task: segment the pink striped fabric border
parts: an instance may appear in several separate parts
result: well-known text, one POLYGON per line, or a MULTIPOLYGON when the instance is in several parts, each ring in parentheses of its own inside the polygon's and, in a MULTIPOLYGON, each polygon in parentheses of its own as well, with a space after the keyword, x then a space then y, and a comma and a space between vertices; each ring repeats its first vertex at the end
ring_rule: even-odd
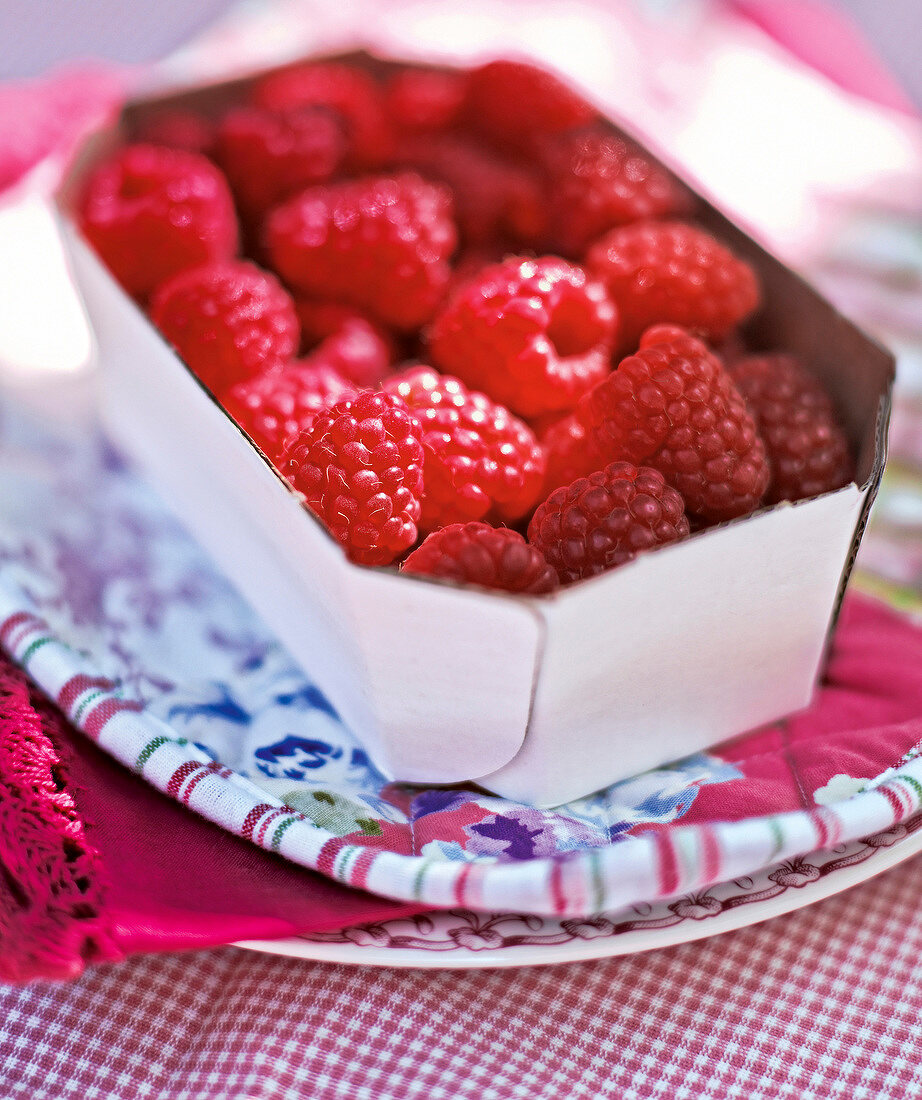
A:
POLYGON ((860 794, 831 806, 728 823, 689 825, 596 849, 518 862, 462 863, 408 855, 348 843, 321 828, 294 809, 277 802, 243 776, 214 761, 120 691, 119 685, 103 677, 86 657, 66 645, 17 597, 0 588, 0 643, 79 727, 122 763, 143 775, 151 784, 231 832, 347 884, 390 897, 446 907, 458 906, 575 917, 688 893, 798 855, 884 830, 922 808, 922 759, 913 759, 860 794))

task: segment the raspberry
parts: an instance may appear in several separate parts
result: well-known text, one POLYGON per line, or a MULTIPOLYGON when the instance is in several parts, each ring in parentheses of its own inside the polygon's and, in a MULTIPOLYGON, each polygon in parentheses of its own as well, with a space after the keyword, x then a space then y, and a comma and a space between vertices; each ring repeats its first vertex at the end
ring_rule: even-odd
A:
POLYGON ((546 469, 543 493, 544 498, 559 487, 568 485, 578 478, 585 477, 604 466, 605 462, 600 454, 588 429, 576 415, 571 414, 556 421, 539 433, 539 441, 546 455, 546 469))
POLYGON ((514 257, 484 270, 456 292, 432 325, 429 340, 430 354, 438 367, 461 378, 467 385, 481 390, 519 415, 529 417, 572 409, 581 395, 609 372, 609 356, 615 333, 617 312, 601 285, 589 278, 584 270, 552 256, 533 260, 514 257))
POLYGON ((367 391, 318 413, 311 427, 299 435, 286 449, 281 471, 356 564, 389 565, 416 541, 423 482, 423 453, 420 423, 398 396, 367 391))
POLYGON ((307 299, 298 299, 295 304, 301 327, 303 349, 309 352, 305 361, 313 365, 324 365, 360 388, 376 388, 382 379, 391 372, 394 350, 392 341, 382 329, 354 310, 334 303, 307 299))
POLYGON ((708 520, 721 521, 748 513, 758 506, 767 486, 769 473, 763 444, 741 396, 719 360, 697 338, 688 336, 646 347, 626 359, 582 401, 577 414, 591 431, 597 446, 606 459, 643 463, 660 471, 685 500, 688 511, 708 520))
POLYGON ((471 522, 452 524, 428 535, 424 542, 406 558, 401 568, 403 572, 429 575, 484 587, 532 595, 550 593, 560 586, 557 575, 537 548, 529 545, 520 533, 504 528, 496 528, 484 523, 471 522))
POLYGON ((221 123, 217 135, 215 157, 226 174, 242 212, 252 221, 259 220, 271 207, 311 185, 329 179, 339 167, 345 151, 345 141, 341 127, 326 110, 308 109, 278 113, 252 108, 240 108, 227 113, 221 123))
POLYGON ((318 413, 339 401, 357 395, 356 387, 327 365, 304 365, 304 361, 296 361, 282 368, 264 373, 239 383, 222 396, 222 406, 276 466, 280 465, 287 444, 300 433, 311 427, 318 413))
POLYGON ((548 222, 553 231, 549 239, 550 247, 567 255, 579 256, 594 239, 609 229, 643 219, 683 213, 690 209, 691 200, 684 188, 633 143, 613 133, 590 130, 547 144, 542 156, 547 188, 548 222))
POLYGON ((425 490, 422 501, 421 531, 430 531, 445 524, 480 519, 514 522, 530 511, 540 497, 544 473, 544 455, 531 429, 483 394, 469 391, 458 379, 441 375, 427 367, 414 367, 386 381, 384 390, 399 395, 421 422, 425 455, 425 490))
POLYGON ((586 264, 593 275, 603 281, 622 312, 622 345, 631 349, 647 326, 663 322, 686 326, 705 338, 720 340, 753 311, 759 303, 759 287, 754 271, 706 231, 678 220, 639 223, 613 230, 602 238, 588 251, 586 264))
POLYGON ((417 133, 444 130, 452 126, 458 119, 465 95, 465 80, 461 74, 449 71, 407 68, 396 73, 387 83, 384 94, 385 111, 392 124, 400 131, 417 133))
POLYGON ((614 462, 604 468, 555 491, 536 510, 528 528, 528 541, 542 552, 564 584, 599 574, 632 560, 637 554, 688 536, 689 529, 682 498, 656 470, 626 462, 614 462))
POLYGON ((645 348, 664 343, 669 343, 677 339, 681 339, 691 335, 688 329, 680 325, 668 323, 658 323, 647 328, 643 331, 638 344, 638 348, 645 348))
POLYGON ((465 137, 450 133, 427 135, 406 140, 400 147, 400 161, 425 175, 447 184, 452 190, 454 210, 459 230, 466 245, 477 247, 505 241, 516 246, 531 245, 537 241, 546 228, 543 196, 538 178, 524 167, 501 157, 465 137))
POLYGON ((315 107, 326 108, 342 125, 348 141, 346 160, 349 167, 359 170, 375 169, 383 165, 391 156, 392 140, 384 111, 381 91, 374 79, 365 72, 353 66, 335 62, 314 62, 295 66, 263 78, 252 88, 251 97, 254 104, 271 111, 284 112, 315 107))
POLYGON ((337 300, 368 311, 375 319, 399 329, 413 329, 428 321, 439 303, 450 276, 449 259, 457 244, 448 191, 411 173, 312 188, 275 210, 267 222, 267 244, 274 266, 285 280, 305 294, 337 300))
POLYGON ((293 302, 274 276, 247 262, 232 261, 205 265, 182 272, 166 282, 156 291, 151 306, 151 319, 189 367, 210 390, 218 394, 238 382, 289 360, 298 348, 299 330, 293 302))
POLYGON ((143 119, 139 127, 137 140, 143 143, 164 146, 189 152, 210 155, 215 137, 212 124, 205 118, 193 111, 176 109, 159 111, 143 119))
POLYGON ((539 139, 585 125, 595 119, 597 113, 586 101, 554 75, 529 64, 510 60, 496 60, 468 73, 464 111, 466 120, 476 131, 501 148, 511 148, 528 152, 539 139))
POLYGON ((177 272, 211 261, 229 260, 237 249, 237 223, 231 192, 221 172, 202 155, 153 145, 131 144, 96 169, 88 182, 81 208, 81 225, 86 236, 127 292, 141 299, 177 272))
POLYGON ((755 420, 764 441, 772 474, 766 500, 770 503, 786 500, 795 501, 840 488, 849 482, 853 475, 853 466, 845 434, 837 422, 831 401, 819 383, 794 356, 776 353, 747 356, 732 363, 728 369, 755 420))

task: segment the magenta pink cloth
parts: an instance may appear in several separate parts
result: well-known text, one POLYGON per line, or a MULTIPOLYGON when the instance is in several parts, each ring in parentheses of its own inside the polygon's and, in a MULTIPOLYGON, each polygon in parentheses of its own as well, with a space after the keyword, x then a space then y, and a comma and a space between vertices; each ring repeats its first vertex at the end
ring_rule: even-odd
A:
POLYGON ((310 930, 326 930, 422 911, 425 907, 401 904, 350 889, 290 863, 224 831, 166 797, 115 762, 67 724, 53 708, 31 690, 23 674, 0 657, 0 981, 27 981, 38 977, 72 978, 87 964, 115 960, 134 953, 198 948, 250 938, 278 938, 310 930))
POLYGON ((40 79, 0 85, 0 192, 12 187, 37 164, 51 156, 67 158, 86 132, 103 121, 108 113, 118 109, 125 91, 125 75, 115 68, 98 64, 84 64, 61 69, 40 79))
POLYGON ((887 107, 911 113, 916 111, 914 104, 869 44, 865 37, 849 16, 830 0, 725 0, 730 7, 757 25, 797 58, 849 92, 887 107))

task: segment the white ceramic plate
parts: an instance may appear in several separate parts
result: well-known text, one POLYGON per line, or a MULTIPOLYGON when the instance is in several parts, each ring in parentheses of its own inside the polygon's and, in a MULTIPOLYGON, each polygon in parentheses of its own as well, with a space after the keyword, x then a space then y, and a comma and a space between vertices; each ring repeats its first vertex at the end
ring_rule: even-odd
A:
POLYGON ((308 960, 390 967, 440 969, 468 969, 555 964, 615 956, 672 946, 751 925, 800 908, 839 893, 882 872, 922 851, 922 817, 921 813, 903 824, 868 838, 778 864, 750 877, 742 877, 669 902, 635 906, 620 912, 582 920, 559 919, 512 913, 490 914, 451 910, 274 941, 244 941, 236 946, 308 960))

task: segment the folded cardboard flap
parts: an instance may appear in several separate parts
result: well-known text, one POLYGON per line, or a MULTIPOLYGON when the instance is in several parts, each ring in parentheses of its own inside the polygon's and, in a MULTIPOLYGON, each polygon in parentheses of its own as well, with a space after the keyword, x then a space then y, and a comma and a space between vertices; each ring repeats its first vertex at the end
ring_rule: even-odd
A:
MULTIPOLYGON (((180 362, 71 226, 65 230, 98 343, 103 414, 109 430, 328 696, 386 774, 396 779, 425 783, 476 780, 501 794, 546 806, 571 799, 784 715, 808 704, 867 512, 883 470, 893 358, 703 199, 701 220, 760 272, 765 303, 746 334, 753 347, 793 351, 817 375, 837 405, 858 462, 858 483, 813 500, 776 506, 644 556, 617 570, 540 599, 515 596, 353 565, 268 461, 180 362)), ((217 112, 251 82, 249 78, 132 105, 123 114, 119 132, 134 134, 149 113, 173 108, 217 112)), ((78 163, 59 199, 66 215, 91 157, 78 163)), ((381 70, 389 63, 351 54, 349 60, 381 70)), ((96 136, 93 155, 116 139, 116 131, 96 136)))

